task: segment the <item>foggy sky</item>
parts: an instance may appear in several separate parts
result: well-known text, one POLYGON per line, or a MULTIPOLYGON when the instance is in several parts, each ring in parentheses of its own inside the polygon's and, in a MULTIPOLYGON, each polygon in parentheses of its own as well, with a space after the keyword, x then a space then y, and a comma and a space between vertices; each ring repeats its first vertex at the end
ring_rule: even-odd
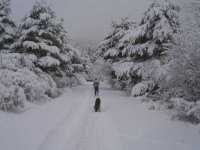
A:
MULTIPOLYGON (((110 26, 111 20, 117 20, 123 17, 130 17, 136 20, 136 21, 140 19, 142 15, 148 8, 150 4, 154 0, 47 0, 49 4, 51 4, 53 9, 58 17, 64 18, 64 24, 66 29, 68 33, 68 36, 74 39, 80 39, 93 40, 98 41, 103 39, 110 31, 110 26)), ((12 16, 14 20, 18 23, 20 22, 21 18, 25 16, 25 14, 29 13, 34 3, 34 0, 11 0, 12 16)), ((174 0, 180 2, 185 0, 174 0)))

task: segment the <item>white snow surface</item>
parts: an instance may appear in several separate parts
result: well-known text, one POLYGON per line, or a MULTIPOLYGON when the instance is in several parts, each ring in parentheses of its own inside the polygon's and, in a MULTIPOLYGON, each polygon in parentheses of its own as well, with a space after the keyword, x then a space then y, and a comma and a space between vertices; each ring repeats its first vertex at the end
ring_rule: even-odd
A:
POLYGON ((95 98, 93 91, 92 83, 87 83, 80 86, 67 90, 62 96, 44 105, 39 105, 27 104, 28 108, 26 111, 18 114, 12 113, 0 112, 0 149, 3 150, 170 150, 199 150, 200 146, 200 134, 195 126, 189 123, 177 121, 171 121, 166 111, 160 110, 148 110, 150 103, 141 103, 138 98, 127 97, 123 92, 112 90, 108 85, 101 83, 100 90, 100 96, 102 103, 101 112, 95 113, 93 109, 95 98))

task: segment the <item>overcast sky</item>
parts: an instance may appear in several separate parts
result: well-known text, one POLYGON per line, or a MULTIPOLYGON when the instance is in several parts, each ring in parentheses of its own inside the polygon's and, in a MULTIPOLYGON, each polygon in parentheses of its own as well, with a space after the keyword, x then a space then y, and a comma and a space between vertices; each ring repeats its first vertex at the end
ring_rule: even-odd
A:
MULTIPOLYGON (((98 41, 103 39, 110 31, 110 27, 111 19, 114 20, 124 17, 131 17, 137 21, 148 8, 148 6, 155 0, 46 0, 51 4, 53 9, 59 17, 64 17, 64 24, 69 36, 74 39, 79 39, 94 40, 98 41)), ((17 23, 19 23, 22 17, 30 11, 35 0, 11 0, 12 16, 17 23)), ((180 2, 187 1, 185 0, 173 0, 180 2)))

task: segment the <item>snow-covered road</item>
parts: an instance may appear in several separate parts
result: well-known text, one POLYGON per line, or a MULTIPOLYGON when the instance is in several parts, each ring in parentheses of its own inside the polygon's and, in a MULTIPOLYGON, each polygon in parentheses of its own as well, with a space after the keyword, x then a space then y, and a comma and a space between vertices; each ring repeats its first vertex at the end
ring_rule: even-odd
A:
MULTIPOLYGON (((46 135, 46 137, 40 145, 38 150, 104 150, 122 150, 120 142, 118 133, 113 123, 106 113, 107 112, 98 113, 94 113, 93 108, 95 96, 94 98, 93 90, 90 85, 86 85, 78 88, 72 92, 68 93, 66 99, 70 97, 71 99, 76 101, 77 103, 71 107, 66 115, 60 123, 52 130, 46 135)), ((69 106, 72 104, 70 103, 67 105, 69 106)))
POLYGON ((200 150, 200 134, 193 124, 176 121, 171 121, 169 116, 163 111, 153 110, 155 111, 149 110, 149 104, 145 103, 141 103, 135 99, 127 96, 122 92, 113 90, 107 85, 101 85, 100 90, 100 97, 102 101, 102 112, 94 113, 93 108, 95 99, 93 91, 92 83, 87 83, 87 84, 71 89, 61 96, 53 101, 41 106, 33 105, 25 113, 19 114, 0 112, 0 150, 148 150, 200 150))

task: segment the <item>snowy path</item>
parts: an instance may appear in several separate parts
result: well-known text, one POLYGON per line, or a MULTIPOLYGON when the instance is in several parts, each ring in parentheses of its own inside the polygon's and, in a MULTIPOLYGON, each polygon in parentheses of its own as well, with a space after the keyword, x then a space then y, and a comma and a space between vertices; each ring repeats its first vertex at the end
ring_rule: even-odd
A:
POLYGON ((91 83, 86 84, 72 89, 53 101, 41 106, 33 106, 23 114, 11 114, 0 112, 0 150, 65 150, 148 150, 199 150, 200 146, 200 134, 194 126, 190 124, 177 121, 171 121, 169 117, 162 111, 152 111, 148 110, 149 104, 141 103, 135 99, 125 96, 125 94, 121 92, 113 90, 107 85, 101 85, 100 92, 100 97, 102 100, 102 112, 96 114, 93 110, 93 107, 95 99, 91 83))
POLYGON ((49 133, 41 144, 38 150, 94 150, 92 149, 99 150, 112 150, 110 149, 117 150, 122 150, 120 143, 119 137, 117 134, 117 130, 115 130, 115 127, 105 113, 93 113, 92 106, 94 101, 93 90, 88 84, 86 87, 79 87, 78 93, 76 92, 70 93, 69 97, 80 101, 75 108, 71 108, 69 112, 68 112, 63 120, 51 131, 49 133))

